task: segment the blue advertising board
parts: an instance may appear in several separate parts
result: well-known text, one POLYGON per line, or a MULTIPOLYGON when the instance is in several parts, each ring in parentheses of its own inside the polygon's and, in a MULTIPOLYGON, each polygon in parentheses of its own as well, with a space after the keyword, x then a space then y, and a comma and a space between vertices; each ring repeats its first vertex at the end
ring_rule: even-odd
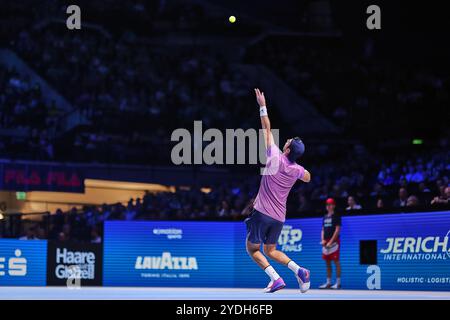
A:
MULTIPOLYGON (((132 222, 117 221, 105 223, 104 259, 104 286, 143 286, 234 287, 248 287, 263 288, 267 283, 267 278, 248 256, 245 250, 245 226, 243 222, 132 222)), ((347 289, 437 290, 450 290, 450 244, 449 240, 450 220, 450 212, 431 212, 423 213, 352 216, 343 217, 341 243, 342 285, 347 289), (360 264, 360 247, 363 240, 369 240, 376 244, 376 264, 360 264)), ((314 289, 326 279, 325 266, 321 254, 320 234, 322 225, 322 218, 309 218, 307 219, 288 219, 278 241, 278 248, 283 251, 300 264, 311 270, 311 284, 314 289)), ((286 267, 273 263, 289 288, 297 288, 297 283, 291 272, 286 267)))
POLYGON ((234 223, 208 222, 132 222, 109 221, 105 223, 104 258, 104 272, 103 285, 108 286, 178 286, 201 287, 233 287, 234 247, 234 223))
POLYGON ((35 240, 29 241, 9 239, 0 239, 0 286, 46 286, 47 240, 35 240))
POLYGON ((450 243, 449 239, 450 221, 450 212, 430 212, 428 213, 400 214, 392 214, 354 217, 346 217, 342 219, 343 229, 341 240, 342 247, 341 252, 342 276, 346 288, 363 289, 414 290, 450 291, 450 243), (359 247, 362 240, 375 240, 377 245, 377 265, 360 265, 359 247))

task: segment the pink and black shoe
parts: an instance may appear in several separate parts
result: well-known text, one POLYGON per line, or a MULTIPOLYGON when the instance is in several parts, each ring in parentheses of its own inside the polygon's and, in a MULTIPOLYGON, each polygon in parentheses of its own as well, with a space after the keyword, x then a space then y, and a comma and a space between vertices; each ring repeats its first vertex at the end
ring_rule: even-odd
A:
POLYGON ((285 283, 282 278, 280 278, 275 281, 273 281, 269 282, 269 284, 264 290, 265 293, 273 293, 284 288, 286 286, 285 283))

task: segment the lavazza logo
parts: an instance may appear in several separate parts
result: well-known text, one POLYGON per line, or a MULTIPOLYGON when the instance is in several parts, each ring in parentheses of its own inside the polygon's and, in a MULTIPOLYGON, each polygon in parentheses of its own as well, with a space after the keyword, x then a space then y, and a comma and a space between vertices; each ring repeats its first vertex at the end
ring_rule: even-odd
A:
POLYGON ((289 252, 298 252, 302 251, 302 245, 300 242, 302 238, 302 233, 301 229, 296 229, 292 227, 294 226, 288 225, 284 225, 282 230, 278 239, 278 243, 281 247, 282 251, 289 252))
POLYGON ((169 252, 163 252, 161 256, 139 256, 136 258, 135 269, 138 270, 194 270, 198 270, 198 265, 196 257, 188 257, 174 256, 169 252))
POLYGON ((450 229, 445 236, 411 237, 394 237, 386 239, 386 247, 379 251, 384 255, 383 259, 386 260, 398 261, 407 260, 450 260, 450 243, 449 245, 450 229))
POLYGON ((0 276, 6 276, 4 275, 15 276, 27 276, 27 258, 22 257, 22 253, 20 249, 15 249, 13 257, 0 257, 0 276))
POLYGON ((96 257, 94 252, 86 251, 87 252, 79 251, 71 251, 66 248, 56 248, 56 261, 55 276, 59 279, 95 279, 95 267, 96 257))

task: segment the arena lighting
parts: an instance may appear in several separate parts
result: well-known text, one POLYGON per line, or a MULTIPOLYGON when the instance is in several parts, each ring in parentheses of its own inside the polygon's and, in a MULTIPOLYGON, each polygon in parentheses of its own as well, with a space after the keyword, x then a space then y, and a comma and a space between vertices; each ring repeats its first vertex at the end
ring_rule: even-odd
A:
POLYGON ((213 190, 210 188, 204 187, 199 190, 203 193, 206 193, 207 194, 211 192, 213 190))
POLYGON ((127 182, 121 181, 97 180, 91 179, 85 179, 85 187, 102 188, 114 189, 129 190, 145 190, 159 192, 163 191, 164 192, 171 192, 171 188, 167 186, 159 184, 127 182))
POLYGON ((42 208, 53 208, 48 211, 53 211, 61 207, 68 209, 73 206, 92 205, 100 205, 103 203, 112 203, 119 202, 126 203, 131 199, 142 198, 147 190, 151 193, 168 192, 172 193, 176 192, 176 187, 149 183, 138 183, 122 181, 111 181, 105 180, 85 179, 85 188, 84 193, 70 192, 36 191, 27 192, 26 197, 26 201, 20 201, 21 211, 33 212, 47 210, 42 208))

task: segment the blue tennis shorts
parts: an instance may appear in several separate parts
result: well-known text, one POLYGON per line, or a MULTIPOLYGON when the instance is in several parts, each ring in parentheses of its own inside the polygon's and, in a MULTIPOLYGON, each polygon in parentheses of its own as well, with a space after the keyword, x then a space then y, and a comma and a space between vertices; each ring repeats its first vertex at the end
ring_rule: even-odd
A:
POLYGON ((250 243, 257 244, 263 243, 266 244, 276 244, 283 227, 283 223, 268 216, 260 212, 255 209, 254 208, 249 217, 245 221, 247 229, 247 239, 250 243))

